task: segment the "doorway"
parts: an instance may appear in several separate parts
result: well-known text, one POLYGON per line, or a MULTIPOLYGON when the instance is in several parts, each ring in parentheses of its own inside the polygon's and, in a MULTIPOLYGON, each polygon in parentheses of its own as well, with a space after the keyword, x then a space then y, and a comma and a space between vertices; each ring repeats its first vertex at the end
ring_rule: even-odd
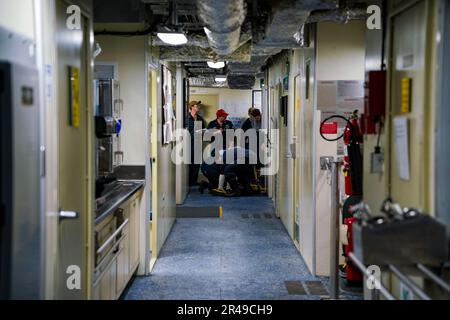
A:
POLYGON ((294 150, 291 150, 294 159, 293 170, 294 174, 293 183, 293 228, 294 242, 299 249, 300 245, 300 201, 301 165, 298 150, 299 146, 300 130, 301 97, 301 90, 302 78, 300 74, 294 78, 294 123, 293 132, 294 138, 293 140, 294 150))

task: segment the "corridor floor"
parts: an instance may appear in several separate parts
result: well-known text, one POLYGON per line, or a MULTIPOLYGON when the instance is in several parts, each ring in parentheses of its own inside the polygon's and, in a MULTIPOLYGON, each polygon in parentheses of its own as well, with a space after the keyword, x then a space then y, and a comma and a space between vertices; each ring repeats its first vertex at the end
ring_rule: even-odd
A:
POLYGON ((207 193, 201 195, 196 189, 192 189, 184 206, 192 207, 213 206, 223 206, 223 219, 209 218, 189 219, 185 218, 177 220, 167 241, 163 247, 158 260, 151 275, 146 277, 136 277, 126 293, 124 299, 145 299, 220 300, 297 299, 318 300, 320 296, 311 294, 303 281, 321 281, 325 284, 325 279, 320 279, 312 276, 279 219, 275 217, 272 201, 265 197, 252 197, 230 198, 213 197, 207 193), (300 295, 289 294, 285 285, 285 281, 300 281, 305 292, 300 295))

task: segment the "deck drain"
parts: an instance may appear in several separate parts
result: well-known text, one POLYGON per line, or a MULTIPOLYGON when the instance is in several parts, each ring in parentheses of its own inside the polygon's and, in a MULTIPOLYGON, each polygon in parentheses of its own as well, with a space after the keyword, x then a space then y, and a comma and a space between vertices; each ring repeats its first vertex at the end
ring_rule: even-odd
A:
POLYGON ((323 296, 329 295, 329 294, 322 282, 318 281, 306 281, 304 282, 308 290, 310 295, 323 296))
POLYGON ((306 291, 301 282, 302 281, 285 281, 285 286, 287 290, 289 295, 307 295, 306 291))
POLYGON ((247 214, 242 214, 241 217, 243 219, 249 219, 249 215, 247 214))
POLYGON ((261 216, 258 214, 254 214, 253 217, 255 219, 261 219, 261 216))
POLYGON ((273 215, 269 214, 265 214, 265 218, 268 219, 273 219, 273 215))

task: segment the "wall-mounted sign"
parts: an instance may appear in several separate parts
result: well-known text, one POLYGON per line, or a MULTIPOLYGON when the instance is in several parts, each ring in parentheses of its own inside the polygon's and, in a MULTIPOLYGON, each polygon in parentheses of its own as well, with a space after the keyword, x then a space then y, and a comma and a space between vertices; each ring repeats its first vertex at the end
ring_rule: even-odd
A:
POLYGON ((260 90, 253 90, 252 95, 252 107, 256 108, 261 110, 262 106, 262 91, 260 90))
POLYGON ((395 118, 394 119, 394 132, 396 152, 397 163, 397 167, 399 178, 405 181, 410 181, 410 168, 409 145, 408 120, 406 116, 400 116, 395 118))
POLYGON ((356 110, 363 114, 364 109, 364 81, 357 80, 353 81, 344 80, 342 81, 318 81, 317 105, 319 110, 323 111, 338 112, 352 112, 356 110))
POLYGON ((69 124, 75 128, 79 128, 80 124, 80 94, 79 90, 80 86, 80 76, 79 67, 69 66, 69 103, 70 107, 69 112, 69 124))
POLYGON ((401 82, 401 113, 407 113, 411 112, 411 96, 412 82, 412 78, 403 78, 401 82))
POLYGON ((338 123, 336 122, 327 122, 323 124, 322 129, 322 133, 325 134, 337 134, 338 132, 338 123))

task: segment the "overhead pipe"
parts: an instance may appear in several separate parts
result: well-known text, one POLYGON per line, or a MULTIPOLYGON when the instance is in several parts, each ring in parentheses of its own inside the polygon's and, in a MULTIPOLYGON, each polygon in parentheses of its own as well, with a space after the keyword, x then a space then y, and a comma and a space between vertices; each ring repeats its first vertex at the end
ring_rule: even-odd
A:
POLYGON ((246 16, 246 8, 244 0, 199 0, 197 3, 198 12, 200 21, 204 24, 204 29, 211 47, 219 56, 226 56, 232 54, 239 46, 241 28, 246 16))
POLYGON ((321 10, 313 12, 308 18, 307 23, 316 23, 326 21, 331 21, 345 23, 349 21, 356 20, 365 20, 368 16, 366 7, 356 7, 354 8, 345 8, 330 10, 321 10))

